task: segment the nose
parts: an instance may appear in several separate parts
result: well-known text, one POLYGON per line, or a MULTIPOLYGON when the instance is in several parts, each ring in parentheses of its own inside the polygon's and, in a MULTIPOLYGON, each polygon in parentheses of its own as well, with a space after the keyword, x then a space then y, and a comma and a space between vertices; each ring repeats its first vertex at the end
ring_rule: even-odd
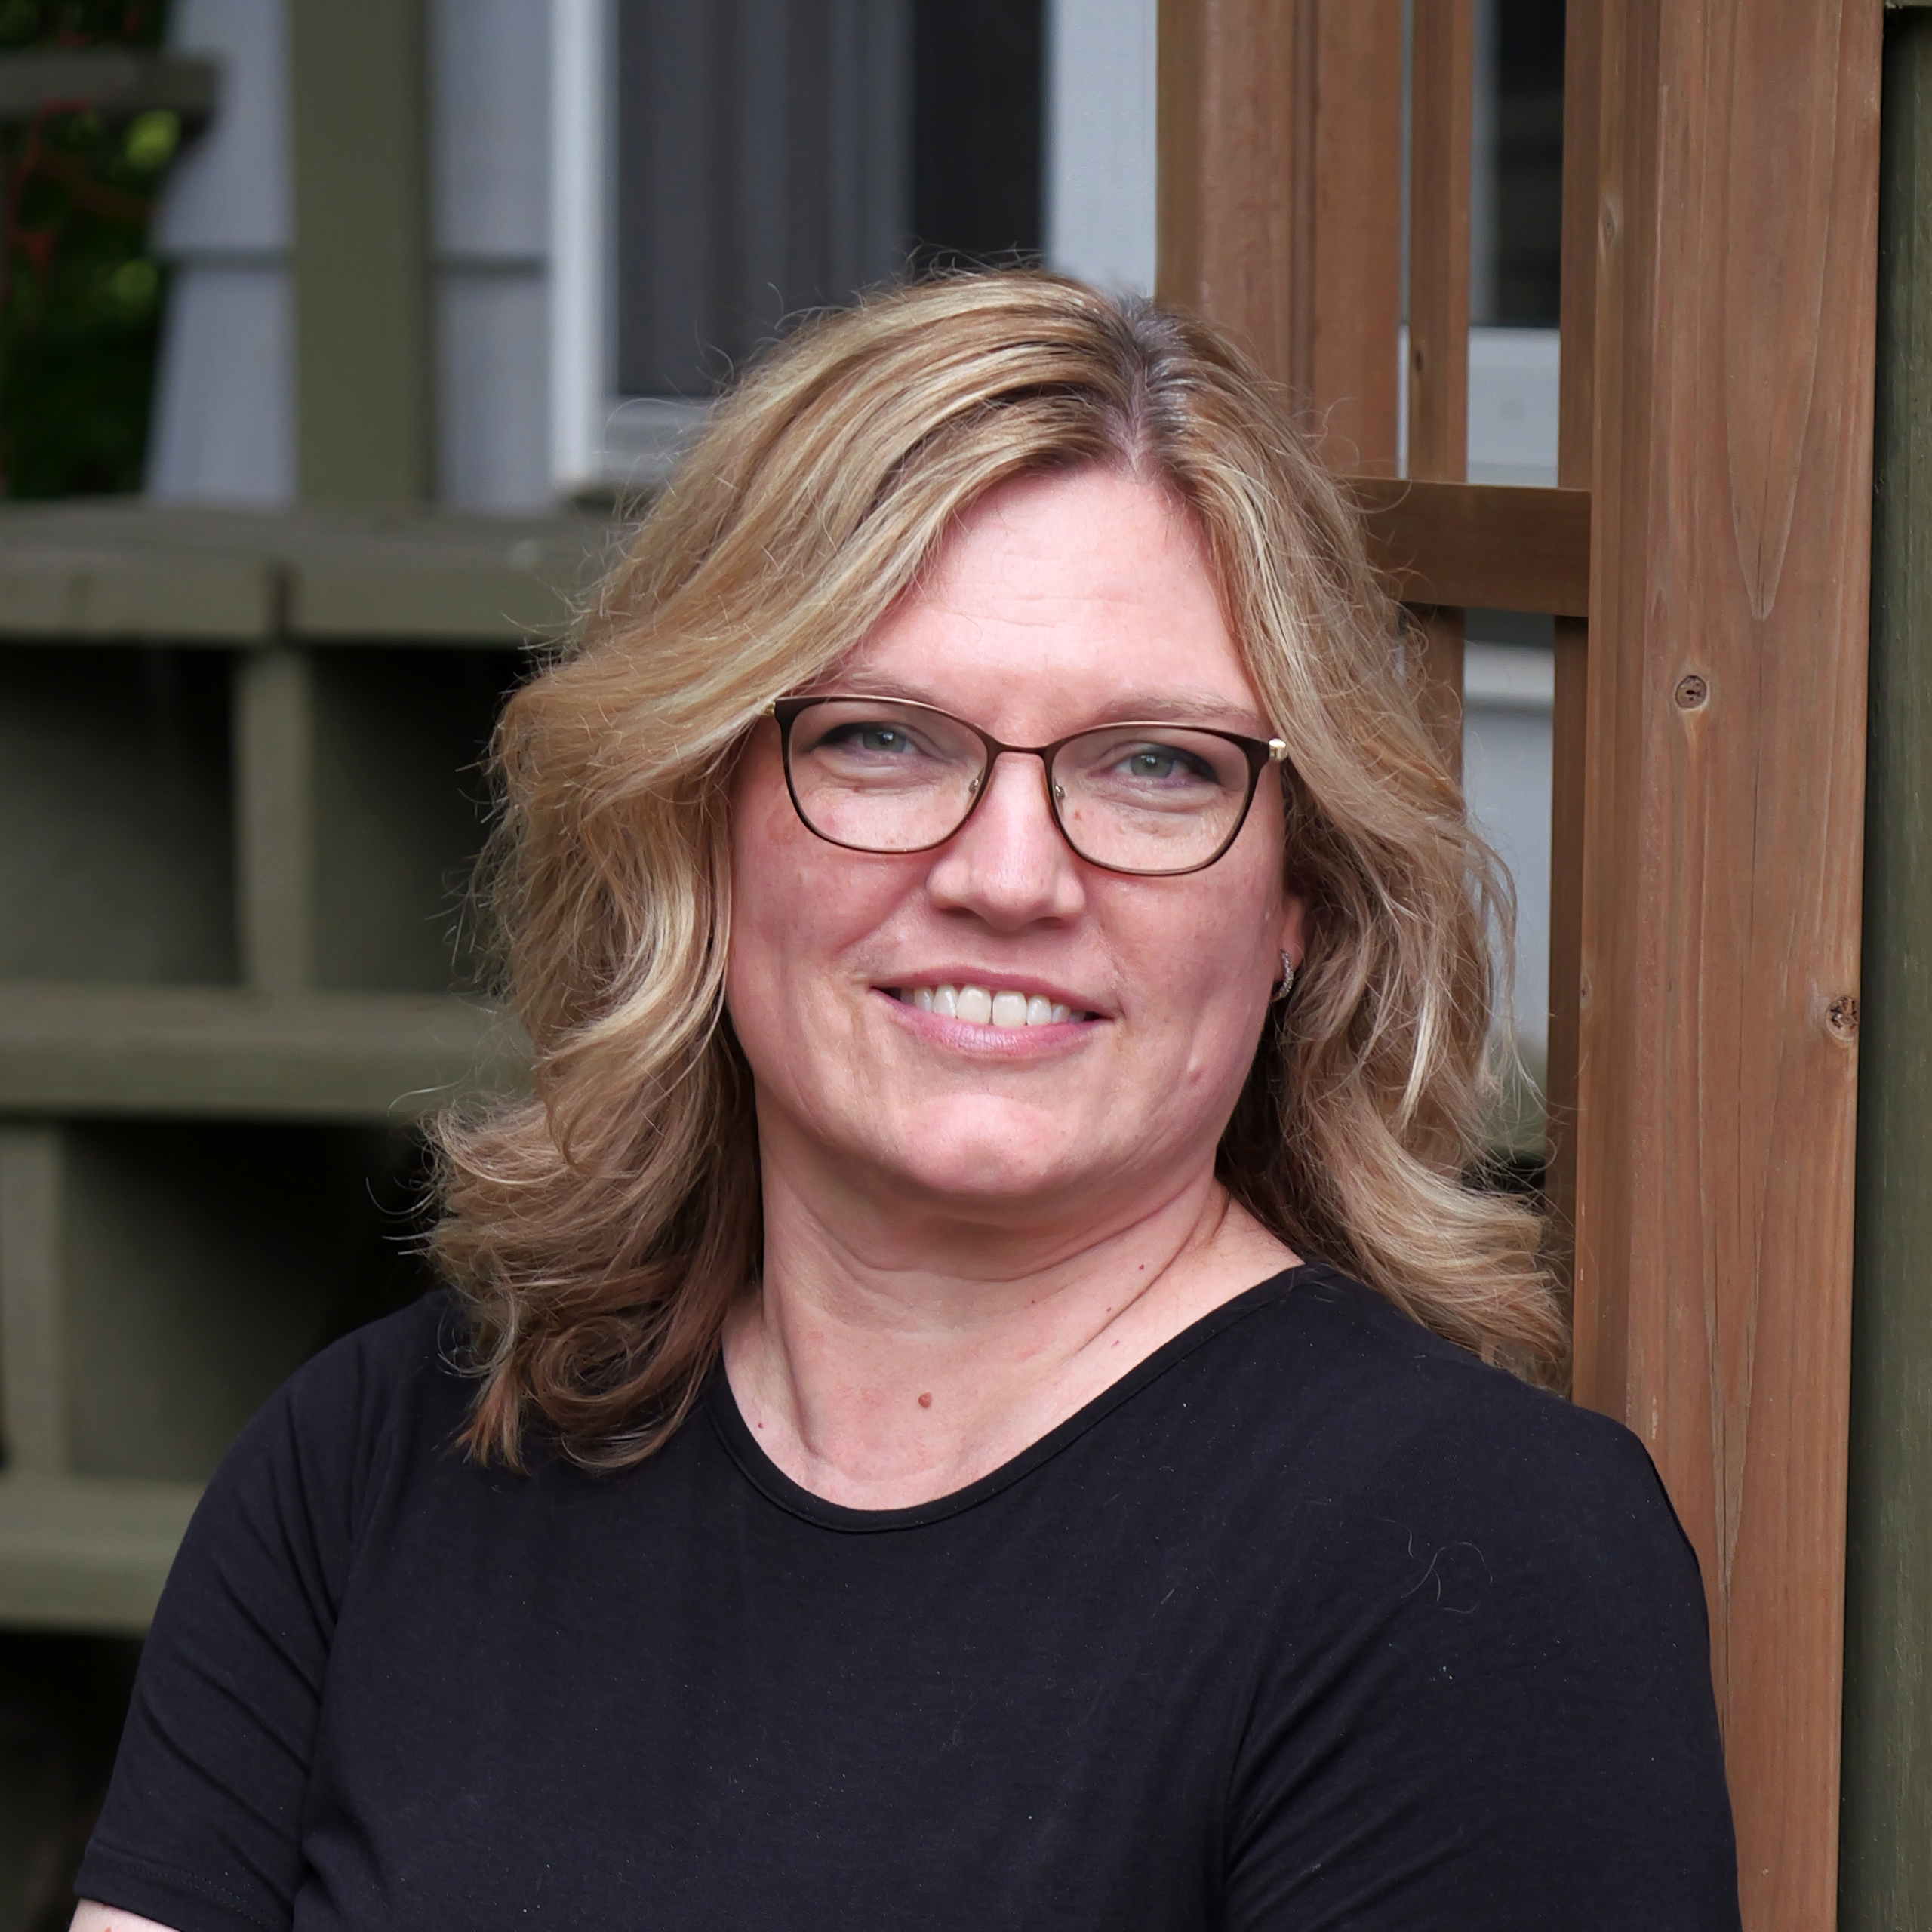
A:
POLYGON ((1044 761, 1033 755, 1008 752, 999 755, 986 775, 984 796, 960 832, 936 854, 928 887, 934 903, 946 909, 972 912, 995 929, 1011 931, 1041 921, 1060 921, 1075 918, 1084 906, 1085 890, 1079 863, 1061 835, 1049 808, 1044 761))

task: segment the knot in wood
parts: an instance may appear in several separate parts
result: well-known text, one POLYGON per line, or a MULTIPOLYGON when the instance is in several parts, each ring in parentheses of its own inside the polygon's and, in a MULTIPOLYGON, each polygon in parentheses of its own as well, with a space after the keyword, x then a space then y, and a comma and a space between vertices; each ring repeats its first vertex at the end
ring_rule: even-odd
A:
POLYGON ((1835 999, 1828 1008, 1827 1023, 1831 1032, 1840 1039, 1848 1041, 1856 1036, 1859 1027, 1860 1015, 1859 1000, 1854 996, 1846 994, 1835 999))
POLYGON ((1675 688, 1674 698, 1678 707, 1687 710, 1700 708, 1706 702, 1709 694, 1708 683, 1702 675, 1693 673, 1686 675, 1679 680, 1675 688))

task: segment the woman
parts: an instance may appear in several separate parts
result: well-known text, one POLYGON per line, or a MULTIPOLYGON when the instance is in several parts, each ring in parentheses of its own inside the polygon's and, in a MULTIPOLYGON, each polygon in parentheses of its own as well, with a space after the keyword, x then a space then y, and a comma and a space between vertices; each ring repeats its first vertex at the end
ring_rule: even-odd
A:
POLYGON ((1417 712, 1353 524, 1262 381, 1211 330, 1041 276, 1008 274, 911 288, 799 331, 725 400, 561 660, 516 696, 502 724, 495 897, 514 999, 534 1045, 534 1099, 444 1124, 440 1260, 454 1288, 325 1353, 253 1423, 213 1484, 169 1582, 82 1889, 78 1927, 570 1926, 1712 1926, 1737 1922, 1732 1851, 1697 1566, 1635 1439, 1507 1373, 1549 1363, 1561 1334, 1524 1208, 1471 1188, 1497 888, 1417 712))

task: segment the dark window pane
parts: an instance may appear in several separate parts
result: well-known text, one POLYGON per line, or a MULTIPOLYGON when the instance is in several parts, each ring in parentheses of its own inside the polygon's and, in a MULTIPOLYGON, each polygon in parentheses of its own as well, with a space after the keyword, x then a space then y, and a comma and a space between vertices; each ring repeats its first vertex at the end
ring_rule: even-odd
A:
POLYGON ((618 0, 617 382, 626 395, 709 395, 789 315, 891 278, 912 258, 918 266, 1036 254, 1040 246, 1043 58, 1041 0, 618 0))
POLYGON ((1558 321, 1561 218, 1562 125, 1564 8, 1562 0, 1496 0, 1497 63, 1494 315, 1503 324, 1555 326, 1558 321))
POLYGON ((848 297, 899 268, 906 235, 908 20, 901 0, 620 0, 618 57, 618 386, 627 394, 700 395, 709 392, 792 311, 848 297))
POLYGON ((919 0, 915 11, 912 217, 916 265, 922 268, 1037 255, 1042 241, 1043 22, 1040 0, 978 0, 968 6, 953 0, 919 0))

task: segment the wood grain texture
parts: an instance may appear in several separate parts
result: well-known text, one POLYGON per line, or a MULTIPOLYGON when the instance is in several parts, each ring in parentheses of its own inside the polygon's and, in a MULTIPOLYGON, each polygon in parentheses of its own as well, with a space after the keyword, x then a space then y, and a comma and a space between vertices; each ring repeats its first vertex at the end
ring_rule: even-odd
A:
POLYGON ((1308 339, 1300 382, 1320 411, 1324 451, 1332 468, 1392 477, 1397 469, 1401 252, 1400 109, 1402 38, 1400 0, 1303 0, 1303 11, 1313 13, 1315 75, 1308 339))
POLYGON ((1294 395, 1331 467, 1390 476, 1396 468, 1400 263, 1401 9, 1398 0, 1161 0, 1159 22, 1158 294, 1162 301, 1204 312, 1234 332, 1294 395))
POLYGON ((1703 1563, 1738 1831, 1745 1924, 1758 1932, 1829 1926, 1835 1908, 1868 566, 1880 11, 1869 0, 1602 0, 1594 485, 1577 1149, 1576 1395, 1633 1426, 1655 1458, 1703 1563))
POLYGON ((1840 1924, 1850 1932, 1932 1925, 1932 1193, 1925 1183, 1926 1148, 1932 1143, 1932 659, 1924 645, 1932 629, 1932 11, 1915 10, 1887 22, 1884 63, 1875 451, 1875 509, 1861 1004, 1856 1277, 1853 1318, 1840 1924))
MULTIPOLYGON (((1466 477, 1470 263, 1470 209, 1473 124, 1474 0, 1413 0, 1411 60, 1407 472, 1413 478, 1459 482, 1466 477)), ((1455 604, 1438 603, 1413 614, 1413 635, 1419 643, 1423 708, 1446 761, 1460 773, 1465 617, 1455 604)))
POLYGON ((1588 611, 1590 561, 1590 501, 1588 491, 1352 477, 1343 479, 1362 511, 1371 558, 1399 600, 1414 604, 1466 605, 1581 616, 1588 611))
MULTIPOLYGON (((1575 1118, 1577 1103, 1588 675, 1588 581, 1583 608, 1574 612, 1555 605, 1552 761, 1549 1034, 1546 1073, 1546 1194, 1550 1218, 1548 1252, 1560 1283, 1567 1291, 1572 1278, 1576 1192, 1575 1118)), ((1599 197, 1598 175, 1602 42, 1601 0, 1567 0, 1566 14, 1558 477, 1559 486, 1588 490, 1591 481, 1595 383, 1595 315, 1599 197)))
POLYGON ((1414 478, 1457 481, 1466 475, 1474 29, 1474 0, 1414 0, 1411 88, 1407 472, 1414 478))

